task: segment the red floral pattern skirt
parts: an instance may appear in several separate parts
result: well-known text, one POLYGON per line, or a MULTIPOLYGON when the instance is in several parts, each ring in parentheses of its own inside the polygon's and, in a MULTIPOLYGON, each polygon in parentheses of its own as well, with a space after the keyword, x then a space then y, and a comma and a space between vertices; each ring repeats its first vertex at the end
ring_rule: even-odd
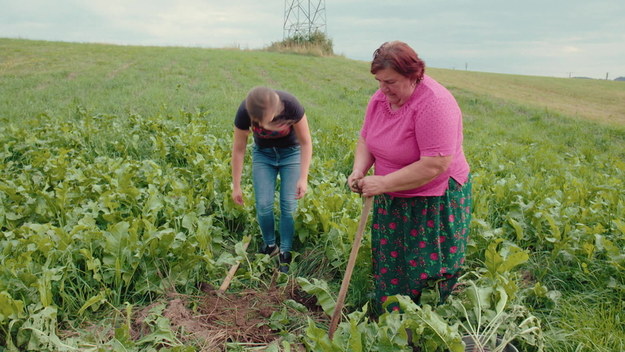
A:
MULTIPOLYGON (((372 220, 372 244, 373 273, 375 285, 375 297, 380 304, 386 301, 388 296, 399 294, 409 296, 418 304, 422 293, 425 288, 438 286, 442 301, 450 294, 456 282, 465 259, 465 252, 471 218, 471 183, 470 178, 463 186, 450 177, 448 191, 442 196, 402 198, 385 195, 375 196, 372 220)), ((398 310, 395 305, 386 308, 398 310)))

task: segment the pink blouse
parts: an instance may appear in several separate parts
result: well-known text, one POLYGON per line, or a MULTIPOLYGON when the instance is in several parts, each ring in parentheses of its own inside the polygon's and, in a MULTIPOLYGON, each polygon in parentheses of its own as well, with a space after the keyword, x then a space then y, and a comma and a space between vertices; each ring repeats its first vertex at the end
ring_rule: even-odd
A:
POLYGON ((384 94, 379 90, 372 96, 367 107, 364 123, 360 133, 365 140, 368 149, 375 159, 375 175, 386 175, 419 160, 423 156, 453 156, 452 162, 448 169, 429 183, 414 189, 387 193, 390 195, 400 197, 429 196, 442 196, 448 187, 448 181, 450 177, 463 185, 467 180, 470 169, 463 152, 462 113, 453 95, 444 87, 425 74, 423 79, 415 89, 411 97, 398 110, 392 111, 384 94))

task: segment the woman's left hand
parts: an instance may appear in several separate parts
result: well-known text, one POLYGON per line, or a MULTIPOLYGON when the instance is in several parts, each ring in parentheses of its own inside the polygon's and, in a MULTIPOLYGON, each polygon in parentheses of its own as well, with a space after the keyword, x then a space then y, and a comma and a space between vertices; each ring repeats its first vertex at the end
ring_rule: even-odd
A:
POLYGON ((296 194, 295 199, 302 199, 307 191, 307 180, 300 180, 297 182, 296 189, 296 194))
POLYGON ((366 197, 374 196, 379 195, 385 192, 386 188, 384 180, 384 176, 378 176, 375 175, 371 176, 367 176, 357 181, 360 190, 362 191, 361 194, 366 197))

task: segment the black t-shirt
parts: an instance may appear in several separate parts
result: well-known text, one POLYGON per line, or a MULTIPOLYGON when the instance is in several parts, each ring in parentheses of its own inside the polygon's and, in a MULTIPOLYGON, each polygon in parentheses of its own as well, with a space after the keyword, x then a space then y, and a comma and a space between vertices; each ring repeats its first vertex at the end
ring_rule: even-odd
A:
POLYGON ((284 106, 284 110, 274 118, 274 121, 288 121, 289 123, 282 131, 270 131, 252 123, 245 105, 245 99, 240 105, 236 114, 234 123, 236 128, 244 130, 252 129, 253 134, 256 145, 262 148, 271 147, 277 147, 281 148, 294 146, 299 144, 294 130, 292 125, 300 121, 303 117, 305 112, 303 106, 294 96, 287 92, 275 90, 284 106))

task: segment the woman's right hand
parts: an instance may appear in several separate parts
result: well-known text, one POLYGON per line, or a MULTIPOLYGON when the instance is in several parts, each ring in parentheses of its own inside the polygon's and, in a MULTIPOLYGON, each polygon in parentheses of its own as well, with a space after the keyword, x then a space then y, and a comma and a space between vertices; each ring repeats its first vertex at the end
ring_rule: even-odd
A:
POLYGON ((347 182, 349 187, 352 191, 357 193, 361 193, 362 191, 359 185, 359 181, 365 176, 362 172, 356 170, 352 172, 352 174, 348 177, 347 182))
POLYGON ((241 189, 234 189, 232 193, 232 198, 235 203, 239 205, 243 205, 243 194, 241 189))

